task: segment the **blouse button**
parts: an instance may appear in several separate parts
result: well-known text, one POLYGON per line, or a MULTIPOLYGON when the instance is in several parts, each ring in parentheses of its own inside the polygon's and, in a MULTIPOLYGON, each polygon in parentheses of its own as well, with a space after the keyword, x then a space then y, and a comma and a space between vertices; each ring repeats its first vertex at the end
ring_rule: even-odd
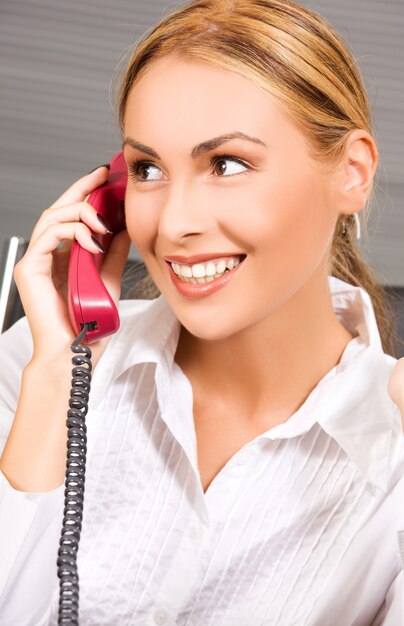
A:
POLYGON ((168 613, 165 609, 161 608, 157 610, 156 610, 153 617, 156 624, 162 625, 167 624, 170 618, 169 614, 168 613))

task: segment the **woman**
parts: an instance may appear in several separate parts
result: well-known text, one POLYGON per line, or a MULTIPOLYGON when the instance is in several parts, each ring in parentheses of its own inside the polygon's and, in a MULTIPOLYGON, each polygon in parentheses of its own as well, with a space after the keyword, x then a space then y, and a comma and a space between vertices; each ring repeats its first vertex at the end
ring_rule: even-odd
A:
MULTIPOLYGON (((400 549, 404 520, 404 446, 399 406, 403 406, 403 366, 393 355, 391 320, 383 300, 383 290, 354 245, 355 225, 368 208, 378 157, 361 76, 344 44, 321 18, 296 3, 273 0, 195 1, 168 15, 134 50, 123 79, 117 105, 129 178, 125 201, 127 230, 115 237, 103 263, 102 276, 116 301, 130 241, 140 250, 159 298, 119 302, 121 328, 115 335, 92 345, 94 371, 87 424, 89 444, 84 518, 78 558, 80 579, 80 624, 270 625, 354 626, 402 624, 404 583, 400 549)), ((4 624, 55 624, 59 596, 55 563, 62 517, 67 398, 70 385, 70 344, 74 337, 66 311, 65 288, 68 253, 73 239, 92 252, 101 254, 93 234, 106 232, 86 197, 107 179, 108 169, 102 166, 73 184, 37 221, 27 253, 14 272, 27 316, 2 336, 3 376, 1 395, 5 448, 1 459, 5 564, 0 601, 4 624)))

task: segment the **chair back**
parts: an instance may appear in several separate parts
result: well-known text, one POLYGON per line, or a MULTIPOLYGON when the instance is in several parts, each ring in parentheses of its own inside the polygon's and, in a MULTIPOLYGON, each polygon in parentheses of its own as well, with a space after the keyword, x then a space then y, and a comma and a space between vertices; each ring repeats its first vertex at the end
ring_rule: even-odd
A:
POLYGON ((29 243, 28 239, 21 237, 13 236, 4 240, 3 246, 0 251, 0 333, 6 330, 16 321, 25 314, 21 302, 13 277, 13 272, 15 264, 20 260, 25 253, 29 243))

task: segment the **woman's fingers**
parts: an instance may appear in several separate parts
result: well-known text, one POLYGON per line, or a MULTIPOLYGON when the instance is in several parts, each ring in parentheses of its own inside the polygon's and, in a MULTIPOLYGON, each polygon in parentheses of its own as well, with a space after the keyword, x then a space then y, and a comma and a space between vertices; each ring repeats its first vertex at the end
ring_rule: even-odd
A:
MULTIPOLYGON (((20 261, 15 265, 14 276, 31 332, 34 346, 33 358, 39 361, 47 362, 56 355, 65 353, 75 335, 70 321, 67 301, 68 267, 72 243, 76 241, 92 254, 102 254, 101 276, 115 301, 120 297, 120 278, 128 255, 130 240, 127 232, 119 233, 111 242, 111 257, 108 251, 104 256, 97 243, 97 237, 108 232, 108 227, 98 219, 96 210, 87 201, 90 193, 107 181, 109 170, 105 167, 101 167, 77 181, 48 208, 41 215, 32 232, 28 249, 20 261), (103 267, 108 258, 104 272, 103 267)), ((93 351, 94 364, 105 348, 107 340, 97 341, 93 351)))
POLYGON ((101 223, 97 217, 97 212, 92 206, 85 202, 78 202, 76 203, 58 208, 51 208, 47 209, 43 212, 41 217, 34 229, 31 235, 29 246, 30 249, 39 237, 50 227, 54 224, 80 222, 85 223, 90 229, 98 233, 103 234, 107 233, 107 228, 101 223))
POLYGON ((83 223, 79 222, 68 222, 66 223, 56 223, 48 225, 37 237, 30 245, 29 249, 19 262, 15 265, 14 274, 17 286, 21 278, 29 274, 31 277, 40 275, 47 276, 51 276, 52 262, 53 257, 51 253, 55 250, 60 243, 66 239, 76 239, 80 244, 84 248, 95 254, 101 253, 99 248, 92 239, 92 235, 91 230, 83 223))
POLYGON ((69 204, 84 200, 95 188, 107 181, 109 169, 105 164, 97 168, 92 172, 82 177, 73 183, 49 208, 57 208, 69 204))
POLYGON ((60 243, 65 240, 72 241, 77 240, 82 247, 93 254, 103 254, 91 238, 92 232, 83 222, 52 223, 40 234, 14 268, 14 277, 28 321, 33 338, 35 356, 42 358, 49 353, 49 337, 53 340, 52 350, 58 351, 64 351, 74 336, 73 330, 68 315, 66 296, 68 254, 61 253, 55 265, 55 250, 60 243))
POLYGON ((38 237, 50 224, 65 221, 85 221, 90 220, 90 227, 98 232, 105 233, 106 230, 97 219, 95 209, 86 202, 91 192, 108 180, 108 170, 106 166, 102 166, 91 173, 78 180, 67 190, 47 209, 42 213, 31 234, 29 248, 38 237))

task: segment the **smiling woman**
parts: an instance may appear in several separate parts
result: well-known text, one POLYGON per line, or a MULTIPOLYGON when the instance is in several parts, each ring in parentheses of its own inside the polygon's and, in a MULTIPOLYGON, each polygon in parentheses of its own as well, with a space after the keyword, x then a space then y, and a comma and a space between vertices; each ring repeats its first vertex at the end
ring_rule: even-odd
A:
MULTIPOLYGON (((196 0, 169 14, 136 46, 123 77, 117 105, 128 177, 125 200, 126 232, 115 236, 101 270, 116 295, 130 239, 143 257, 156 298, 119 302, 121 328, 107 343, 95 344, 95 369, 88 415, 89 443, 85 513, 78 564, 82 589, 80 624, 175 624, 179 626, 380 626, 397 626, 403 622, 404 581, 400 551, 404 535, 404 442, 400 411, 392 399, 401 397, 400 384, 388 385, 394 367, 393 328, 383 289, 355 246, 353 225, 366 222, 378 158, 367 99, 358 67, 342 41, 320 16, 290 0, 196 0)), ((89 228, 103 232, 85 196, 107 178, 103 167, 74 184, 40 219, 17 277, 27 316, 1 337, 5 381, 13 371, 14 393, 0 386, 0 401, 11 424, 1 464, 4 523, 12 537, 0 583, 0 608, 8 623, 55 623, 59 590, 51 576, 57 545, 61 508, 64 433, 62 419, 66 372, 54 368, 70 337, 65 304, 53 284, 59 280, 54 249, 61 238, 77 238, 90 250, 89 228), (51 355, 44 318, 54 320, 51 355), (52 363, 52 386, 37 390, 52 363), (27 598, 26 587, 36 583, 37 594, 27 598), (44 393, 49 411, 43 416, 44 393), (21 391, 17 382, 23 369, 21 391)))
MULTIPOLYGON (((191 5, 170 16, 151 32, 137 47, 128 65, 118 99, 118 113, 122 130, 128 95, 135 83, 153 65, 170 55, 175 59, 203 61, 216 68, 222 68, 251 80, 266 93, 274 96, 304 133, 311 152, 324 163, 334 164, 346 144, 350 131, 361 128, 372 134, 369 103, 356 63, 341 40, 324 21, 307 9, 296 9, 292 3, 271 3, 271 15, 264 15, 266 3, 256 3, 244 17, 244 28, 249 33, 242 42, 237 21, 224 24, 235 7, 225 2, 218 5, 191 5), (194 20, 195 14, 202 19, 198 22, 194 20), (323 53, 328 46, 328 56, 323 53)), ((370 210, 371 182, 367 196, 356 208, 356 212, 341 213, 337 216, 329 256, 329 274, 364 288, 371 297, 385 352, 395 356, 396 335, 390 306, 384 290, 354 244, 352 231, 359 226, 358 213, 361 212, 362 232, 366 235, 366 224, 370 210)), ((226 103, 224 110, 203 84, 198 86, 204 100, 209 100, 215 117, 219 109, 225 115, 237 105, 242 90, 234 94, 235 99, 226 103)), ((219 146, 220 137, 193 147, 192 158, 219 146)), ((194 107, 200 100, 189 89, 188 96, 192 123, 199 119, 194 107)), ((130 145, 159 160, 155 151, 127 138, 130 145)), ((150 276, 145 281, 145 287, 156 297, 160 293, 150 276)), ((169 127, 178 131, 178 114, 175 108, 169 122, 169 127)), ((376 148, 373 144, 374 169, 377 163, 376 148)), ((243 133, 225 133, 224 138, 234 135, 242 137, 243 133)), ((261 139, 249 138, 261 144, 261 139)), ((183 75, 180 82, 185 86, 183 75)), ((221 85, 216 85, 221 93, 221 85)))

